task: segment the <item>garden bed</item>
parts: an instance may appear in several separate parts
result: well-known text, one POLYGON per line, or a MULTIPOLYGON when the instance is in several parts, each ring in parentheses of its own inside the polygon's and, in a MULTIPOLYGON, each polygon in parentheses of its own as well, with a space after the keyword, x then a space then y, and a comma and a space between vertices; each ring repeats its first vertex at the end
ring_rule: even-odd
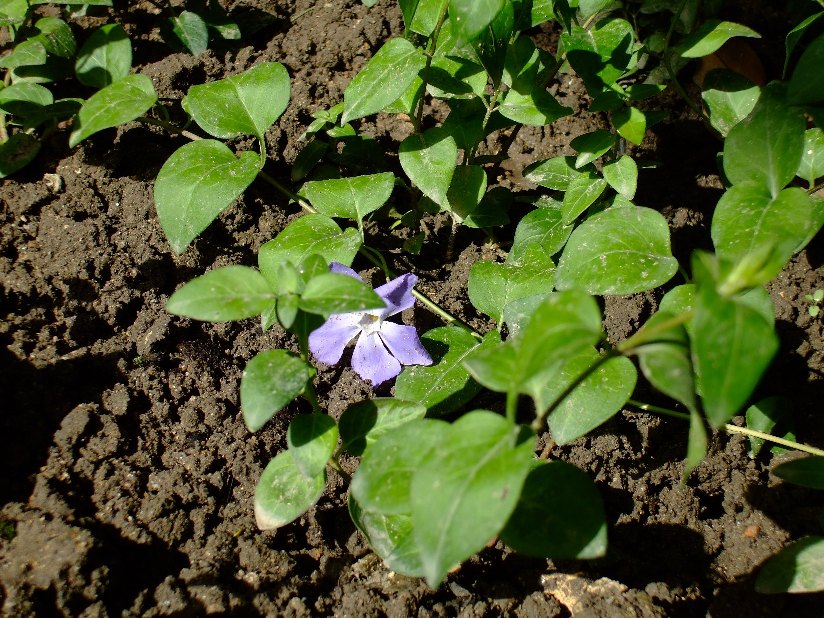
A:
MULTIPOLYGON (((604 500, 609 528, 609 553, 595 561, 551 561, 521 557, 497 543, 463 565, 436 590, 388 570, 368 547, 348 517, 345 484, 335 476, 315 509, 276 532, 259 532, 253 514, 253 489, 267 461, 286 447, 286 427, 302 405, 293 403, 261 431, 250 435, 240 414, 238 392, 242 368, 258 351, 295 344, 278 326, 263 334, 258 321, 210 325, 168 315, 163 305, 180 284, 217 266, 255 263, 257 250, 299 214, 299 209, 259 180, 179 257, 174 256, 159 226, 152 199, 152 183, 165 159, 186 140, 137 122, 96 135, 70 151, 63 131, 51 136, 35 163, 0 183, 0 286, 0 391, 3 395, 0 497, 0 605, 8 616, 202 615, 477 616, 800 616, 821 616, 824 595, 758 595, 752 588, 759 565, 795 538, 821 533, 822 493, 786 484, 770 475, 771 454, 750 458, 746 437, 713 435, 708 457, 681 483, 688 425, 629 408, 587 436, 550 453, 587 471, 604 500)), ((157 10, 146 1, 114 14, 131 36, 136 68, 150 77, 161 99, 180 100, 189 86, 231 75, 264 61, 281 62, 293 81, 288 111, 266 135, 273 160, 266 171, 286 183, 311 112, 341 102, 346 84, 388 37, 402 32, 400 10, 384 0, 371 10, 355 1, 240 1, 227 5, 231 14, 268 23, 238 46, 210 50, 200 57, 171 52, 159 35, 157 10)), ((722 189, 714 158, 721 145, 673 94, 656 100, 669 114, 632 154, 660 165, 641 172, 636 202, 663 212, 671 226, 674 254, 684 264, 693 249, 710 248, 709 221, 722 189)), ((822 319, 810 317, 804 295, 824 286, 824 250, 818 236, 770 285, 782 347, 757 394, 788 396, 796 412, 796 434, 801 442, 824 445, 821 402, 824 397, 822 319)), ((497 254, 479 230, 460 229, 449 254, 451 227, 445 216, 427 218, 423 255, 393 253, 395 270, 416 272, 420 290, 461 319, 483 331, 491 327, 469 302, 465 288, 472 263, 497 254)), ((571 152, 570 139, 604 123, 598 114, 581 113, 542 128, 524 128, 513 143, 506 169, 487 168, 490 183, 532 190, 520 174, 528 162, 571 152)), ((315 386, 332 417, 374 392, 350 367, 322 367, 315 386)), ((610 341, 626 338, 656 309, 660 297, 653 292, 605 299, 605 324, 610 341)), ((559 101, 577 111, 589 105, 581 80, 562 73, 552 88, 559 101)), ((361 124, 380 144, 404 138, 412 126, 379 116, 361 124)), ((418 305, 413 320, 421 332, 440 325, 439 318, 418 305)), ((554 51, 555 33, 547 26, 532 33, 539 44, 554 51)), ((378 270, 358 261, 353 266, 375 284, 383 283, 378 270)), ((82 26, 92 28, 106 21, 88 17, 82 26)), ((478 408, 502 405, 489 396, 478 408)))

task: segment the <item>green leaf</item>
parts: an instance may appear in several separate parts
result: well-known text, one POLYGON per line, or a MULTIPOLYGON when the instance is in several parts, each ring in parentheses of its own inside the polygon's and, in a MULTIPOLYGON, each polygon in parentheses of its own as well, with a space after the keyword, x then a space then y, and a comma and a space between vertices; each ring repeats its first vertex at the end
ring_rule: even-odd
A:
POLYGON ((240 390, 240 403, 245 424, 252 433, 258 431, 285 406, 302 393, 306 385, 314 374, 313 368, 302 359, 286 350, 276 349, 262 351, 256 355, 247 363, 241 379, 240 390))
MULTIPOLYGON (((816 127, 805 131, 805 137, 803 155, 796 175, 807 181, 811 187, 815 184, 815 180, 824 175, 824 131, 816 127)), ((4 91, 0 91, 1 98, 4 91)))
POLYGON ((756 580, 755 587, 757 592, 777 594, 784 593, 802 593, 819 592, 824 590, 824 537, 808 537, 803 539, 796 541, 785 547, 776 555, 769 559, 761 569, 756 580))
POLYGON ((790 483, 815 489, 824 489, 824 456, 807 456, 780 464, 772 469, 772 473, 782 479, 790 483))
POLYGON ((608 164, 603 167, 603 176, 607 183, 617 192, 628 200, 632 200, 635 194, 637 188, 638 168, 636 163, 633 158, 627 155, 623 155, 619 159, 608 164))
POLYGON ((637 335, 648 334, 649 339, 637 348, 641 369, 648 381, 658 390, 678 401, 691 410, 697 410, 697 402, 695 396, 694 372, 690 355, 687 333, 681 324, 669 326, 677 318, 677 314, 661 309, 646 322, 637 335))
POLYGON ((403 95, 425 64, 425 57, 422 50, 406 39, 395 37, 386 42, 349 83, 344 92, 344 110, 340 124, 345 124, 355 119, 377 113, 403 95))
POLYGON ((587 90, 596 95, 605 89, 609 89, 637 61, 633 52, 635 38, 633 25, 623 19, 611 18, 602 20, 589 29, 574 25, 561 35, 561 44, 566 53, 568 61, 577 74, 584 80, 587 90))
POLYGON ((78 112, 74 127, 69 139, 69 146, 73 147, 94 133, 132 121, 150 109, 158 99, 150 78, 142 74, 131 74, 105 87, 94 94, 84 103, 78 112))
POLYGON ((208 47, 208 42, 209 36, 207 24, 200 16, 193 12, 184 10, 177 15, 170 18, 172 31, 182 46, 193 55, 199 55, 206 51, 208 47))
POLYGON ((259 272, 252 268, 238 265, 232 265, 216 269, 190 281, 172 295, 167 302, 166 309, 169 313, 204 321, 215 322, 222 322, 246 319, 261 314, 274 299, 275 295, 259 272))
POLYGON ((579 152, 575 162, 575 168, 578 169, 597 159, 604 154, 616 144, 616 137, 606 129, 601 129, 581 135, 575 138, 570 142, 570 146, 579 152))
POLYGON ((688 439, 687 454, 682 479, 685 480, 693 469, 703 460, 707 453, 708 438, 703 419, 695 409, 690 409, 690 425, 688 439))
POLYGON ((468 41, 476 37, 483 32, 494 19, 505 4, 505 0, 449 0, 449 12, 450 20, 458 35, 464 40, 468 41))
POLYGON ((465 415, 442 430, 443 436, 437 448, 420 463, 412 478, 411 497, 414 532, 427 582, 434 587, 440 584, 450 569, 479 550, 504 527, 517 504, 522 486, 532 466, 535 436, 521 436, 521 429, 500 416, 488 411, 478 410, 465 415))
POLYGON ((540 126, 551 124, 560 118, 572 114, 572 109, 561 105, 552 95, 541 87, 537 87, 526 93, 512 89, 507 92, 498 110, 502 116, 511 120, 525 125, 540 126))
MULTIPOLYGON (((514 30, 515 12, 513 4, 510 0, 505 0, 497 13, 485 28, 469 43, 486 71, 493 88, 499 87, 504 69, 507 48, 515 33, 514 30)), ((456 31, 460 37, 460 24, 453 21, 456 31)))
POLYGON ((432 128, 421 134, 414 134, 403 140, 399 147, 399 161, 404 171, 423 194, 440 206, 444 206, 457 161, 457 145, 454 138, 442 128, 432 128))
POLYGON ((481 343, 466 329, 454 326, 447 326, 430 330, 421 337, 422 343, 433 359, 432 366, 422 366, 418 365, 405 367, 397 379, 395 389, 396 398, 418 402, 423 405, 435 416, 440 416, 456 410, 475 397, 481 389, 480 385, 472 379, 463 363, 478 351, 494 347, 500 340, 496 332, 488 334, 481 343))
POLYGON ((361 244, 359 232, 354 228, 348 228, 344 231, 329 217, 319 214, 306 214, 293 221, 273 239, 264 244, 260 249, 258 257, 260 271, 272 284, 277 287, 279 266, 284 263, 301 264, 309 255, 316 254, 321 255, 328 263, 336 261, 346 265, 351 264, 361 244))
POLYGON ((607 546, 607 529, 604 510, 599 493, 586 473, 571 464, 559 461, 545 462, 538 459, 525 480, 518 503, 501 534, 502 541, 519 553, 536 557, 549 557, 555 559, 591 559, 604 556, 607 546))
POLYGON ((42 143, 29 134, 20 132, 12 135, 9 139, 4 142, 0 143, 0 178, 4 178, 23 168, 31 162, 37 155, 41 147, 42 143))
POLYGON ((415 475, 442 441, 449 425, 442 421, 421 419, 407 422, 383 435, 365 450, 359 466, 352 480, 350 491, 361 508, 383 514, 408 514, 412 512, 410 489, 415 475))
POLYGON ((612 0, 579 0, 579 11, 581 18, 586 19, 607 8, 612 2, 612 0))
POLYGON ((597 200, 606 188, 607 181, 590 172, 581 175, 571 181, 567 190, 564 195, 561 210, 563 217, 562 221, 563 225, 569 225, 575 221, 579 215, 585 211, 589 206, 597 200))
MULTIPOLYGON (((548 418, 549 431, 559 445, 566 444, 591 431, 619 412, 632 394, 638 376, 633 364, 627 357, 619 356, 607 360, 591 373, 567 396, 559 402, 548 418)), ((599 354, 591 348, 578 353, 563 364, 559 371, 541 377, 540 383, 534 386, 534 397, 539 414, 544 414, 549 406, 555 403, 559 396, 599 359, 599 354)))
POLYGON ((620 110, 612 114, 612 121, 617 132, 624 138, 633 144, 640 145, 643 140, 646 130, 647 122, 646 115, 640 110, 634 107, 625 107, 620 110))
POLYGON ((711 282, 699 287, 691 330, 693 362, 701 381, 704 408, 708 419, 717 428, 734 416, 747 401, 778 347, 778 340, 771 324, 755 310, 737 301, 723 298, 717 294, 711 282))
POLYGON ((470 300, 475 308, 491 317, 498 323, 502 322, 504 309, 509 302, 529 296, 550 293, 553 289, 554 264, 547 260, 539 247, 532 247, 517 261, 502 263, 483 261, 476 262, 471 269, 468 282, 468 293, 470 300))
POLYGON ((782 83, 774 83, 765 87, 751 115, 731 129, 724 143, 723 165, 725 174, 732 184, 736 184, 750 181, 761 185, 774 197, 793 179, 799 166, 803 152, 806 123, 800 111, 785 104, 782 83))
POLYGON ((45 64, 47 60, 47 53, 45 48, 41 42, 33 39, 28 39, 16 45, 12 52, 0 58, 0 67, 8 69, 14 69, 27 66, 37 66, 45 64))
POLYGON ((354 456, 361 456, 365 449, 381 437, 398 427, 414 420, 423 418, 426 413, 426 408, 422 403, 407 401, 397 398, 374 398, 349 405, 340 418, 339 425, 340 436, 342 441, 342 449, 354 456))
POLYGON ((432 95, 438 98, 466 98, 479 97, 483 95, 487 84, 487 74, 482 66, 471 60, 464 58, 446 55, 436 55, 432 61, 427 88, 432 95))
POLYGON ((679 46, 681 50, 680 55, 685 58, 698 58, 712 54, 731 38, 737 37, 760 38, 758 33, 745 26, 728 21, 708 20, 701 25, 697 30, 685 38, 679 46))
POLYGON ((329 415, 318 413, 296 415, 290 423, 287 434, 287 443, 295 465, 305 477, 312 478, 322 473, 333 454, 337 445, 338 437, 338 427, 334 420, 329 415))
POLYGON ((367 175, 350 178, 334 179, 308 182, 303 186, 302 191, 315 209, 322 214, 332 217, 348 218, 360 222, 365 216, 381 207, 390 197, 394 187, 395 177, 390 171, 386 173, 367 175))
POLYGON ((523 217, 516 228, 512 246, 506 260, 509 263, 516 262, 525 255, 528 249, 533 246, 538 247, 543 251, 544 258, 548 261, 563 248, 572 231, 572 226, 563 225, 561 210, 558 206, 537 208, 523 217))
POLYGON ((288 450, 278 454, 266 467, 255 489, 254 509, 257 525, 262 530, 274 530, 287 524, 299 517, 313 506, 324 492, 326 481, 325 469, 317 476, 309 478, 302 474, 294 461, 292 452, 288 450))
POLYGON ((122 26, 118 24, 106 24, 94 32, 80 48, 75 65, 75 70, 78 80, 85 85, 98 88, 103 88, 129 75, 132 62, 132 50, 129 38, 122 26))
POLYGON ((462 165, 455 168, 451 179, 446 201, 443 207, 448 210, 459 220, 463 220, 473 214, 486 193, 487 183, 486 173, 483 167, 476 165, 462 165))
POLYGON ((222 212, 234 202, 255 179, 259 170, 259 159, 255 153, 250 151, 241 152, 239 158, 224 144, 215 140, 199 140, 184 145, 172 154, 162 167, 157 177, 154 188, 154 198, 160 223, 173 250, 179 254, 222 212))
MULTIPOLYGON (((747 409, 745 416, 747 428, 764 433, 770 434, 777 425, 789 416, 789 406, 787 400, 781 397, 769 397, 756 402, 747 409)), ((765 440, 755 436, 748 436, 750 446, 749 451, 750 457, 756 457, 763 447, 765 440)))
POLYGON ((329 272, 318 276, 310 280, 300 298, 299 305, 301 309, 310 313, 322 314, 325 318, 334 313, 343 313, 382 308, 387 305, 373 289, 362 281, 346 275, 329 272))
POLYGON ((717 204, 712 220, 711 235, 718 255, 735 263, 741 262, 749 256, 767 256, 757 261, 758 272, 749 277, 748 286, 763 284, 774 278, 781 270, 807 235, 813 219, 812 203, 807 193, 798 187, 781 190, 774 198, 759 184, 747 182, 732 187, 726 191, 717 204))
POLYGON ((50 90, 38 84, 26 82, 20 82, 0 89, 0 109, 10 114, 24 118, 41 112, 43 108, 53 103, 53 96, 50 90))
POLYGON ((785 58, 782 73, 782 78, 786 77, 788 67, 792 53, 799 42, 803 39, 807 32, 811 28, 814 23, 824 16, 824 12, 819 12, 811 15, 805 19, 791 30, 787 33, 785 41, 785 58))
POLYGON ((628 208, 611 208, 590 217, 574 230, 559 261, 555 281, 556 289, 563 290, 577 288, 599 295, 625 295, 652 289, 661 285, 670 279, 678 269, 678 263, 671 254, 668 224, 661 214, 653 210, 641 207, 628 208))
POLYGON ((809 45, 800 58, 792 74, 787 94, 789 102, 795 105, 815 105, 824 101, 824 75, 822 75, 821 67, 824 62, 824 34, 822 34, 809 45))
POLYGON ((220 139, 229 139, 242 135, 254 135, 263 143, 265 131, 281 116, 288 104, 290 95, 289 75, 283 65, 273 62, 267 62, 255 66, 239 74, 210 83, 192 86, 183 101, 184 107, 198 125, 208 133, 220 139))
POLYGON ((349 498, 349 513, 355 525, 364 536, 372 550, 382 559, 386 566, 394 572, 410 577, 422 577, 423 573, 419 553, 414 540, 411 514, 407 513, 397 514, 386 514, 376 511, 364 510, 357 502, 350 491, 349 498))
POLYGON ((404 20, 409 30, 428 37, 433 33, 447 0, 415 0, 403 2, 403 0, 400 2, 403 11, 403 4, 417 4, 411 22, 406 16, 408 11, 404 11, 404 20))
POLYGON ((580 171, 576 169, 575 162, 576 158, 571 156, 560 156, 531 164, 524 170, 523 175, 526 180, 547 188, 559 191, 567 191, 570 182, 585 172, 595 170, 587 167, 580 171))
POLYGON ((45 17, 38 20, 35 24, 35 28, 39 33, 31 38, 40 42, 49 54, 62 58, 70 59, 74 56, 76 49, 76 42, 72 33, 71 29, 67 23, 61 19, 54 17, 45 17))
POLYGON ((717 69, 709 72, 704 79, 702 97, 707 108, 710 121, 713 127, 717 129, 722 136, 726 137, 732 128, 747 117, 752 111, 760 95, 760 88, 745 77, 733 71, 724 69, 717 69))

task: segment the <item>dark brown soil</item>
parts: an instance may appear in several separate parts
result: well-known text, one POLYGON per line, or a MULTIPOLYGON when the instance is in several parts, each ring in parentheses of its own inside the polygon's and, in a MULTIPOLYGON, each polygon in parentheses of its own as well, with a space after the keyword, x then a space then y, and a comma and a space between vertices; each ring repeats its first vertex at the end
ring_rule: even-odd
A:
MULTIPOLYGON (((681 485, 687 427, 678 422, 628 410, 574 445, 553 449, 551 455, 574 463, 592 475, 604 499, 610 527, 609 555, 592 563, 523 559, 498 544, 472 559, 436 590, 387 570, 369 550, 348 519, 344 484, 335 481, 313 511, 273 534, 257 531, 252 510, 253 487, 267 461, 285 447, 285 428, 298 409, 295 403, 255 436, 246 431, 239 412, 238 385, 244 363, 261 349, 293 345, 278 328, 264 335, 255 321, 212 326, 171 317, 163 310, 166 299, 181 284, 213 267, 233 263, 254 264, 256 250, 299 212, 265 184, 256 184, 180 258, 174 257, 159 228, 152 201, 152 182, 164 160, 184 141, 135 123, 95 136, 73 151, 67 148, 65 131, 52 137, 35 163, 0 185, 0 316, 0 471, 0 607, 6 616, 195 616, 203 614, 293 616, 715 616, 824 616, 824 595, 762 596, 752 590, 758 566, 792 539, 823 532, 824 494, 783 484, 769 474, 770 454, 751 460, 742 437, 714 436, 707 460, 681 485)), ((371 11, 354 0, 241 1, 227 7, 265 26, 238 46, 208 52, 200 58, 170 52, 159 36, 157 10, 143 1, 118 15, 134 40, 138 69, 151 77, 161 97, 179 100, 190 85, 232 74, 263 61, 283 62, 293 79, 292 102, 268 136, 272 175, 287 180, 311 111, 340 102, 345 84, 387 37, 402 29, 395 3, 382 2, 371 11)), ((709 217, 722 189, 713 162, 718 143, 684 112, 676 98, 663 98, 671 119, 656 128, 636 155, 662 164, 642 175, 638 202, 663 211, 672 224, 675 252, 683 264, 692 249, 709 247, 709 217)), ((759 394, 787 396, 795 409, 798 439, 822 446, 823 352, 822 320, 809 317, 803 296, 824 285, 820 237, 771 284, 783 347, 759 394)), ((458 233, 456 259, 445 263, 440 243, 410 264, 421 276, 421 289, 465 320, 485 326, 469 305, 465 291, 470 264, 492 250, 472 231, 458 233)), ((525 189, 520 173, 526 163, 569 151, 568 141, 604 119, 584 113, 543 129, 523 129, 512 147, 513 163, 489 176, 525 189)), ((333 416, 372 392, 349 368, 322 370, 317 391, 333 416)), ((606 326, 613 341, 628 336, 657 305, 657 293, 605 300, 606 326)), ((562 74, 555 91, 564 104, 582 110, 588 103, 578 80, 562 74)), ((405 126, 382 120, 363 124, 379 141, 402 136, 405 126)), ((438 325, 438 319, 419 308, 414 318, 422 330, 438 325)), ((430 241, 450 232, 436 219, 429 222, 430 241)), ((550 30, 535 35, 551 46, 550 30)))

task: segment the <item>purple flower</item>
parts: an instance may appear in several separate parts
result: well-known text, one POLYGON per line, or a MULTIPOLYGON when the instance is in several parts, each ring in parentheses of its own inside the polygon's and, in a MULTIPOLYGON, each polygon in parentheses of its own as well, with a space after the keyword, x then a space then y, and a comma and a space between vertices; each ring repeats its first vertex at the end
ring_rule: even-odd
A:
MULTIPOLYGON (((338 363, 347 344, 357 337, 352 357, 352 367, 359 376, 376 386, 397 376, 401 370, 401 365, 432 365, 432 359, 423 346, 414 327, 385 321, 385 319, 413 306, 415 302, 411 292, 418 279, 414 274, 404 274, 374 290, 386 304, 385 308, 359 312, 334 314, 320 327, 309 335, 309 347, 314 356, 323 363, 330 365, 338 363)), ((329 268, 334 272, 361 279, 354 270, 334 261, 329 268)))

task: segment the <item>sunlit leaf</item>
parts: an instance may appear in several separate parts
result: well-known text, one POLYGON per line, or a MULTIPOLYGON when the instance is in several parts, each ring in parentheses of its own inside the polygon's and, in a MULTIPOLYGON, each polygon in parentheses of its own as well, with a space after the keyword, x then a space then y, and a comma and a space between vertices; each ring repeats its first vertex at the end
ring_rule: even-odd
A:
POLYGON ((257 525, 262 530, 273 530, 283 526, 299 517, 315 504, 323 493, 326 483, 326 474, 325 470, 316 476, 309 478, 302 474, 295 463, 291 451, 287 450, 277 455, 266 467, 255 489, 254 509, 257 525))
POLYGON ((176 291, 169 299, 165 309, 170 313, 199 320, 213 322, 221 322, 245 319, 259 314, 276 298, 266 281, 258 271, 249 267, 237 265, 232 265, 216 269, 192 280, 176 291))
POLYGON ((286 350, 275 349, 262 351, 256 355, 248 362, 241 378, 240 391, 240 400, 244 421, 248 429, 253 432, 257 431, 285 406, 303 392, 306 385, 315 372, 304 360, 286 350))

